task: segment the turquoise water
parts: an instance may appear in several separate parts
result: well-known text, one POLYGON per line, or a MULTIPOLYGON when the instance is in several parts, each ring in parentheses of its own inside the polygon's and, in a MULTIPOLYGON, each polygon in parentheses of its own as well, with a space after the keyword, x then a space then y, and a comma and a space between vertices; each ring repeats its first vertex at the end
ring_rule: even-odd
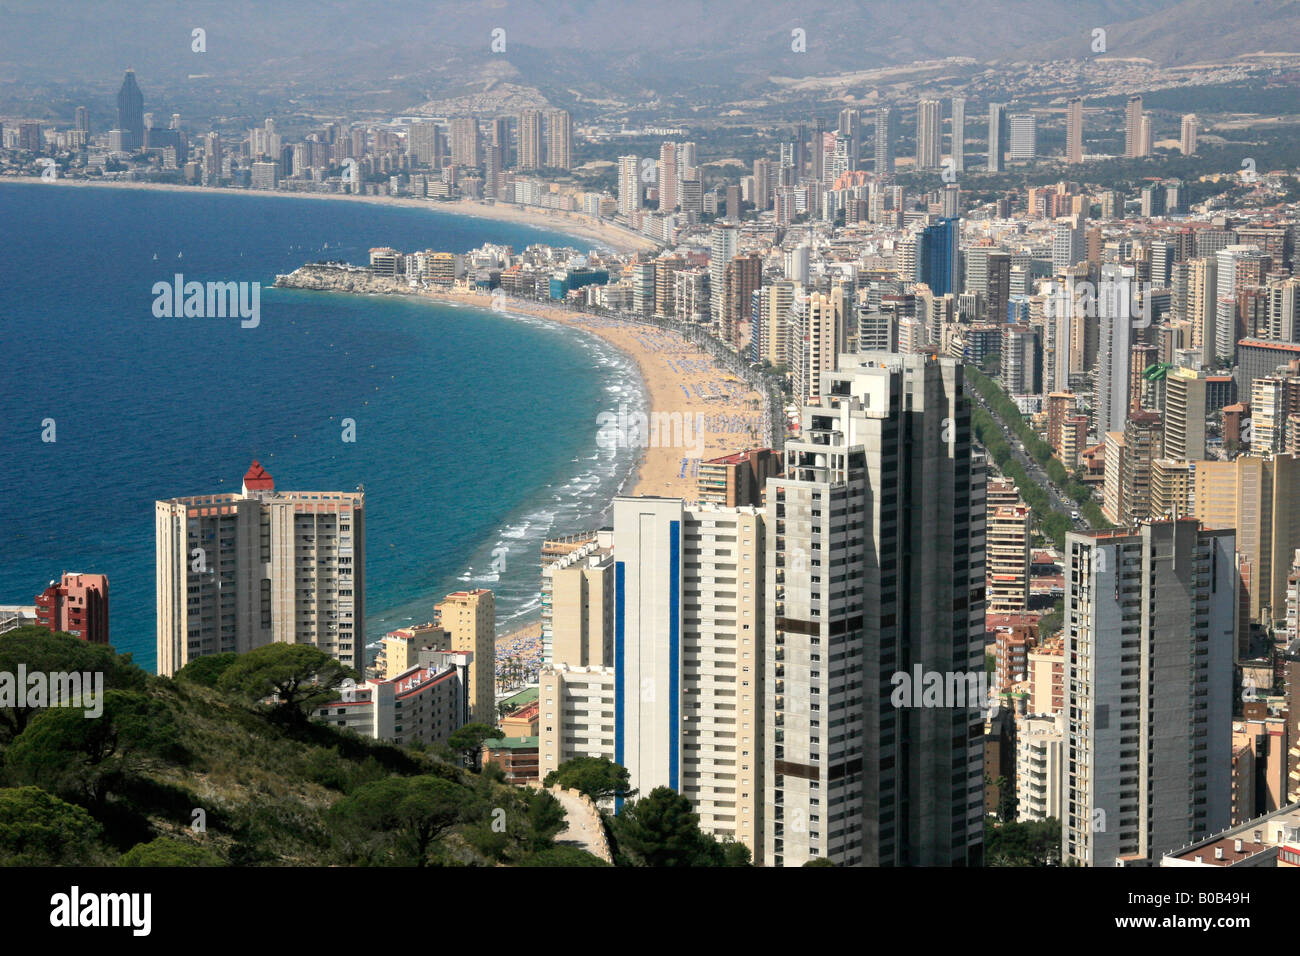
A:
POLYGON ((155 662, 154 500, 236 490, 251 460, 259 459, 283 489, 347 491, 364 484, 367 515, 367 638, 409 621, 429 619, 435 599, 460 587, 490 587, 497 593, 499 625, 536 614, 541 539, 601 525, 610 500, 634 466, 627 451, 597 447, 597 416, 625 401, 641 406, 641 386, 631 361, 596 338, 540 320, 424 301, 270 289, 275 275, 325 257, 365 264, 372 245, 464 251, 484 243, 586 245, 562 235, 511 224, 401 207, 288 198, 0 184, 0 216, 7 238, 0 278, 0 335, 7 366, 0 390, 0 603, 25 604, 63 570, 109 575, 112 643, 151 670, 155 662), (260 325, 245 329, 238 318, 155 318, 153 286, 179 272, 189 281, 260 281, 260 325), (342 441, 343 418, 356 420, 356 442, 342 441), (56 442, 41 441, 44 420, 54 419, 56 442))

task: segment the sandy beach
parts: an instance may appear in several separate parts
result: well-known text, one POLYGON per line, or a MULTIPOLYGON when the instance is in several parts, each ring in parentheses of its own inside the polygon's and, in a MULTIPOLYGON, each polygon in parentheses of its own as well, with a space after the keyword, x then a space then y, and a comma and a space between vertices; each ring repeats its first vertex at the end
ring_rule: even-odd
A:
POLYGON ((426 209, 449 214, 510 222, 560 232, 624 253, 658 249, 660 245, 655 240, 622 227, 581 213, 504 203, 489 203, 472 200, 424 200, 404 197, 355 195, 330 193, 210 187, 112 180, 107 181, 70 179, 44 180, 33 177, 6 177, 2 182, 15 181, 71 188, 110 188, 241 196, 275 197, 371 203, 426 209))
MULTIPOLYGON (((762 397, 739 378, 715 366, 713 358, 675 332, 652 325, 611 320, 531 301, 507 300, 506 311, 539 317, 595 334, 629 356, 638 366, 652 415, 673 423, 672 429, 638 429, 636 434, 647 436, 650 447, 643 447, 635 484, 628 494, 684 498, 695 503, 698 462, 766 445, 762 424, 762 397)), ((492 297, 486 294, 423 290, 419 296, 492 309, 492 297)), ((618 431, 636 444, 634 433, 617 422, 618 431)), ((601 429, 606 423, 597 421, 593 409, 593 429, 601 429)))

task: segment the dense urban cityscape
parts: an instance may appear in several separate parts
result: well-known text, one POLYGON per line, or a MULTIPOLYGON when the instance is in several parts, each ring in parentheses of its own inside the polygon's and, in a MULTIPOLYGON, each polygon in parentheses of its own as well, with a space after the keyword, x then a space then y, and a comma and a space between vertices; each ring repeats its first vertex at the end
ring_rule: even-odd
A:
MULTIPOLYGON (((1174 62, 1115 48, 1116 31, 1077 24, 1075 45, 984 63, 965 55, 769 79, 731 92, 556 96, 512 78, 395 110, 355 104, 204 113, 141 65, 98 78, 98 99, 0 92, 0 202, 105 202, 140 196, 231 204, 253 230, 266 207, 454 215, 480 238, 459 244, 400 220, 363 251, 300 243, 265 285, 154 246, 123 321, 223 323, 247 337, 286 323, 284 308, 378 310, 413 302, 455 325, 499 319, 603 344, 628 363, 594 406, 569 409, 589 449, 595 499, 568 524, 541 522, 532 538, 443 545, 465 573, 403 620, 376 555, 409 546, 402 504, 373 490, 386 449, 366 445, 333 490, 316 490, 268 446, 219 463, 221 482, 202 488, 151 466, 153 587, 152 635, 119 624, 122 588, 105 570, 48 540, 10 556, 27 588, 0 597, 0 859, 21 866, 401 865, 1268 868, 1300 864, 1300 53, 1256 53, 1174 62), (90 745, 101 724, 114 746, 90 745)), ((5 438, 15 486, 32 442, 95 444, 66 411, 30 400, 5 438)), ((554 440, 543 412, 523 435, 479 407, 447 428, 504 456, 554 440)), ((437 524, 486 503, 411 498, 437 524)), ((368 419, 345 411, 327 426, 350 449, 368 419)), ((484 34, 488 55, 509 56, 504 31, 484 34)), ((502 371, 498 400, 529 406, 502 371)), ((811 30, 777 30, 794 55, 811 30)))

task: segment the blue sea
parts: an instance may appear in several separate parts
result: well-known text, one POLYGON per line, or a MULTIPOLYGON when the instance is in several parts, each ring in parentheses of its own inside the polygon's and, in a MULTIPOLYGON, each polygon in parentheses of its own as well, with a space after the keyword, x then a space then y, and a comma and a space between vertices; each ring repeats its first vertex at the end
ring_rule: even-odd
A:
POLYGON ((0 604, 26 604, 64 570, 108 575, 112 644, 151 671, 156 660, 154 502, 162 498, 235 491, 253 459, 259 460, 284 490, 366 490, 366 635, 371 642, 396 626, 430 619, 434 602, 453 589, 488 587, 496 592, 499 630, 537 615, 541 539, 598 527, 635 465, 629 451, 597 447, 598 415, 625 403, 644 409, 643 387, 631 360, 595 337, 541 320, 425 301, 271 289, 275 276, 321 258, 366 264, 371 246, 463 252, 489 242, 523 247, 536 241, 587 249, 589 243, 544 230, 422 209, 322 200, 0 183, 0 218, 5 236, 0 280, 0 563, 0 604), (153 287, 178 273, 188 281, 260 281, 260 325, 244 329, 239 318, 155 318, 153 287), (343 418, 355 420, 355 442, 343 441, 343 418))

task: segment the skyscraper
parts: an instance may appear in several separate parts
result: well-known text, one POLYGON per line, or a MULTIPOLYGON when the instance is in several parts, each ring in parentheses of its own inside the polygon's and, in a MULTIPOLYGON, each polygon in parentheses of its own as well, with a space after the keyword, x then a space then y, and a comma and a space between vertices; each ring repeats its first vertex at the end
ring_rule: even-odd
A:
POLYGON ((991 172, 1003 172, 1005 168, 1004 161, 1006 145, 1007 119, 1006 104, 991 103, 989 109, 987 170, 991 172))
POLYGON ((800 440, 785 443, 785 478, 769 478, 767 493, 767 599, 765 673, 765 804, 774 811, 765 819, 763 862, 797 867, 816 858, 847 865, 979 865, 982 859, 983 781, 981 693, 966 694, 967 679, 982 675, 984 623, 984 473, 972 452, 969 403, 959 362, 920 355, 865 353, 850 357, 852 366, 823 374, 820 403, 802 408, 800 440), (948 677, 963 692, 934 706, 894 693, 915 669, 948 677))
POLYGON ((618 212, 624 216, 631 216, 635 210, 640 209, 642 205, 642 191, 639 173, 639 158, 634 155, 619 156, 618 167, 618 212))
POLYGON ((1010 158, 1014 160, 1032 160, 1036 158, 1036 117, 1031 113, 1012 114, 1009 119, 1010 133, 1010 158))
POLYGON ((457 117, 450 120, 451 162, 458 166, 476 168, 482 165, 481 137, 477 120, 473 117, 457 117))
POLYGON ((875 129, 875 160, 874 169, 878 176, 892 175, 894 171, 896 124, 895 114, 890 107, 881 107, 876 110, 875 129))
MULTIPOLYGON (((671 212, 678 206, 677 190, 678 186, 677 164, 675 152, 675 142, 666 142, 661 145, 660 158, 656 166, 659 203, 659 212, 671 212)), ((727 213, 729 218, 737 218, 736 211, 728 208, 727 213)))
POLYGON ((918 254, 921 281, 927 284, 935 297, 958 292, 959 262, 958 244, 959 238, 959 220, 952 218, 941 218, 935 223, 926 227, 921 234, 921 248, 918 254))
POLYGON ((964 172, 965 109, 966 101, 965 97, 953 96, 951 102, 951 117, 950 154, 954 172, 964 172))
POLYGON ((1120 860, 1149 861, 1230 824, 1233 658, 1232 645, 1236 608, 1236 573, 1233 531, 1203 531, 1194 519, 1151 522, 1132 529, 1067 534, 1065 646, 1065 815, 1062 821, 1062 858, 1088 866, 1113 866, 1120 860))
POLYGON ((511 131, 512 121, 509 116, 499 116, 492 119, 491 130, 491 145, 498 147, 500 164, 502 170, 511 168, 511 142, 512 138, 511 131))
POLYGON ((1129 408, 1130 351, 1132 330, 1132 287, 1136 273, 1132 266, 1107 264, 1102 266, 1101 279, 1096 295, 1096 309, 1099 322, 1095 401, 1095 429, 1098 437, 1102 439, 1107 431, 1122 431, 1129 408))
POLYGON ((940 101, 933 99, 923 99, 918 103, 916 140, 917 144, 916 165, 917 169, 934 169, 942 166, 942 110, 940 101))
POLYGON ((1077 164, 1083 162, 1083 97, 1073 97, 1068 101, 1067 112, 1066 161, 1070 164, 1077 164))
POLYGON ((363 492, 306 492, 276 491, 272 477, 255 461, 244 476, 242 491, 156 501, 157 667, 160 675, 170 676, 194 658, 225 652, 242 653, 273 642, 311 644, 360 672, 365 665, 364 590, 365 561, 363 492))
POLYGON ((121 133, 121 144, 124 149, 140 149, 144 144, 144 122, 143 95, 137 83, 133 70, 127 70, 117 96, 118 118, 118 128, 121 133))
POLYGON ((849 169, 856 169, 859 161, 862 138, 862 123, 861 110, 854 108, 844 108, 839 112, 837 127, 837 139, 848 142, 849 169))
POLYGON ((543 164, 542 115, 540 111, 535 109, 525 109, 518 116, 518 161, 517 165, 520 170, 531 170, 541 168, 543 164))
POLYGON ((1193 155, 1197 151, 1199 127, 1199 120, 1196 114, 1187 114, 1182 117, 1180 143, 1183 155, 1193 155))
POLYGON ((547 152, 546 163, 548 167, 563 170, 572 168, 572 116, 567 110, 553 110, 547 114, 547 152))
POLYGON ((429 122, 416 122, 409 128, 407 141, 408 151, 421 165, 436 167, 440 163, 442 152, 442 134, 437 124, 429 122))
POLYGON ((723 320, 725 305, 725 275, 726 266, 739 250, 739 231, 734 225, 718 224, 713 227, 711 237, 711 251, 709 265, 710 289, 710 308, 713 321, 720 326, 723 320))
POLYGON ((1125 158, 1132 158, 1141 157, 1147 155, 1142 149, 1143 98, 1139 95, 1131 95, 1127 102, 1125 132, 1125 158))

